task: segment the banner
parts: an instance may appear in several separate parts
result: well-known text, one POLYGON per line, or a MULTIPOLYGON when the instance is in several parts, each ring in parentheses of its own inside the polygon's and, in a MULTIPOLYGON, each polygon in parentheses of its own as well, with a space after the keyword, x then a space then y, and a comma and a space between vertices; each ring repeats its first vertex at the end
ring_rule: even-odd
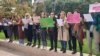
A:
POLYGON ((54 27, 54 22, 52 18, 41 18, 40 20, 40 24, 41 28, 54 27))
POLYGON ((90 4, 89 7, 89 13, 98 12, 100 12, 100 3, 96 3, 98 4, 90 4))

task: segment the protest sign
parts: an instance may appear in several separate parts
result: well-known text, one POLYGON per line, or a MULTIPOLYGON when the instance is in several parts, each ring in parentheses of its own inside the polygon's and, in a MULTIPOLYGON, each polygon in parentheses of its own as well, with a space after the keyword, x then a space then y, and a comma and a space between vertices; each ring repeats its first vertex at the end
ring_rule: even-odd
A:
POLYGON ((74 12, 73 17, 72 15, 73 21, 73 23, 80 23, 80 13, 74 12))
POLYGON ((80 13, 74 12, 76 13, 67 15, 67 23, 80 23, 80 13))
POLYGON ((57 19, 57 22, 58 26, 63 26, 63 19, 57 19))
POLYGON ((72 13, 68 13, 67 16, 67 23, 72 23, 73 21, 73 17, 72 19, 73 14, 72 13))
POLYGON ((93 18, 92 18, 91 14, 83 14, 84 18, 86 22, 93 22, 93 18))
POLYGON ((41 18, 40 20, 40 24, 41 28, 43 28, 54 27, 54 22, 52 18, 41 18))
POLYGON ((26 19, 22 19, 23 24, 28 24, 28 20, 26 19))
POLYGON ((97 4, 90 4, 89 7, 89 13, 98 12, 100 12, 100 3, 95 3, 97 4))

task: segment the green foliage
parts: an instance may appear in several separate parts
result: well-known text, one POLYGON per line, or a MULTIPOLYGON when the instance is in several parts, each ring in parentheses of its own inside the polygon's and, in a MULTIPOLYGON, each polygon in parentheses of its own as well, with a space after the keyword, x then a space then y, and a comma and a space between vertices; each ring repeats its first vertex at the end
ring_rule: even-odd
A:
POLYGON ((26 0, 22 4, 17 3, 17 0, 3 0, 1 1, 0 6, 2 6, 2 8, 0 8, 0 15, 11 16, 11 14, 16 13, 19 14, 21 16, 28 12, 28 13, 32 13, 32 6, 27 2, 28 0, 26 0), (13 9, 14 7, 15 9, 13 9), (14 10, 14 11, 13 10, 14 10), (13 11, 13 12, 12 12, 13 11))
POLYGON ((32 13, 32 9, 27 2, 22 3, 24 4, 19 4, 15 7, 17 7, 15 11, 18 15, 22 16, 26 13, 32 13))
MULTIPOLYGON (((66 3, 64 4, 60 2, 58 2, 55 7, 55 13, 58 13, 63 10, 64 11, 66 12, 71 11, 72 12, 76 9, 78 9, 80 13, 88 13, 89 7, 89 5, 88 4, 78 3, 66 3)), ((52 10, 52 5, 48 4, 46 4, 46 11, 50 13, 52 10)))

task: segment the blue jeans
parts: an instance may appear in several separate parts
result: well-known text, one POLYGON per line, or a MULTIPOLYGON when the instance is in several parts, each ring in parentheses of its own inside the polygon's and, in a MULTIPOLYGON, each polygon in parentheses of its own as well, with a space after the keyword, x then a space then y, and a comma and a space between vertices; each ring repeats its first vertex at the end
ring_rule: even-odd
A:
POLYGON ((19 39, 19 44, 24 44, 24 39, 19 39))
POLYGON ((67 45, 67 41, 65 41, 61 40, 61 45, 63 50, 66 50, 67 45))

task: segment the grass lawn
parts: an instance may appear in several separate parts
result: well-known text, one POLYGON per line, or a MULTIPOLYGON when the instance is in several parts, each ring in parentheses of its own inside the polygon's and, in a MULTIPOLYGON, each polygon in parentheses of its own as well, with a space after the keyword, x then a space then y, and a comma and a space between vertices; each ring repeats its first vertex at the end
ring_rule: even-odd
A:
MULTIPOLYGON (((87 39, 85 37, 84 41, 83 50, 84 53, 89 53, 89 47, 88 49, 87 39)), ((5 37, 3 33, 4 32, 0 32, 0 39, 5 39, 5 37)), ((93 44, 93 54, 95 54, 95 49, 93 44)), ((62 47, 61 46, 59 41, 58 44, 58 48, 62 47)), ((48 39, 48 46, 50 46, 50 41, 48 39)), ((77 49, 79 52, 79 47, 77 42, 77 49)), ((94 40, 93 43, 94 45, 94 40)), ((27 42, 27 41, 26 40, 26 42, 27 42)), ((68 50, 68 47, 67 48, 68 50)))

